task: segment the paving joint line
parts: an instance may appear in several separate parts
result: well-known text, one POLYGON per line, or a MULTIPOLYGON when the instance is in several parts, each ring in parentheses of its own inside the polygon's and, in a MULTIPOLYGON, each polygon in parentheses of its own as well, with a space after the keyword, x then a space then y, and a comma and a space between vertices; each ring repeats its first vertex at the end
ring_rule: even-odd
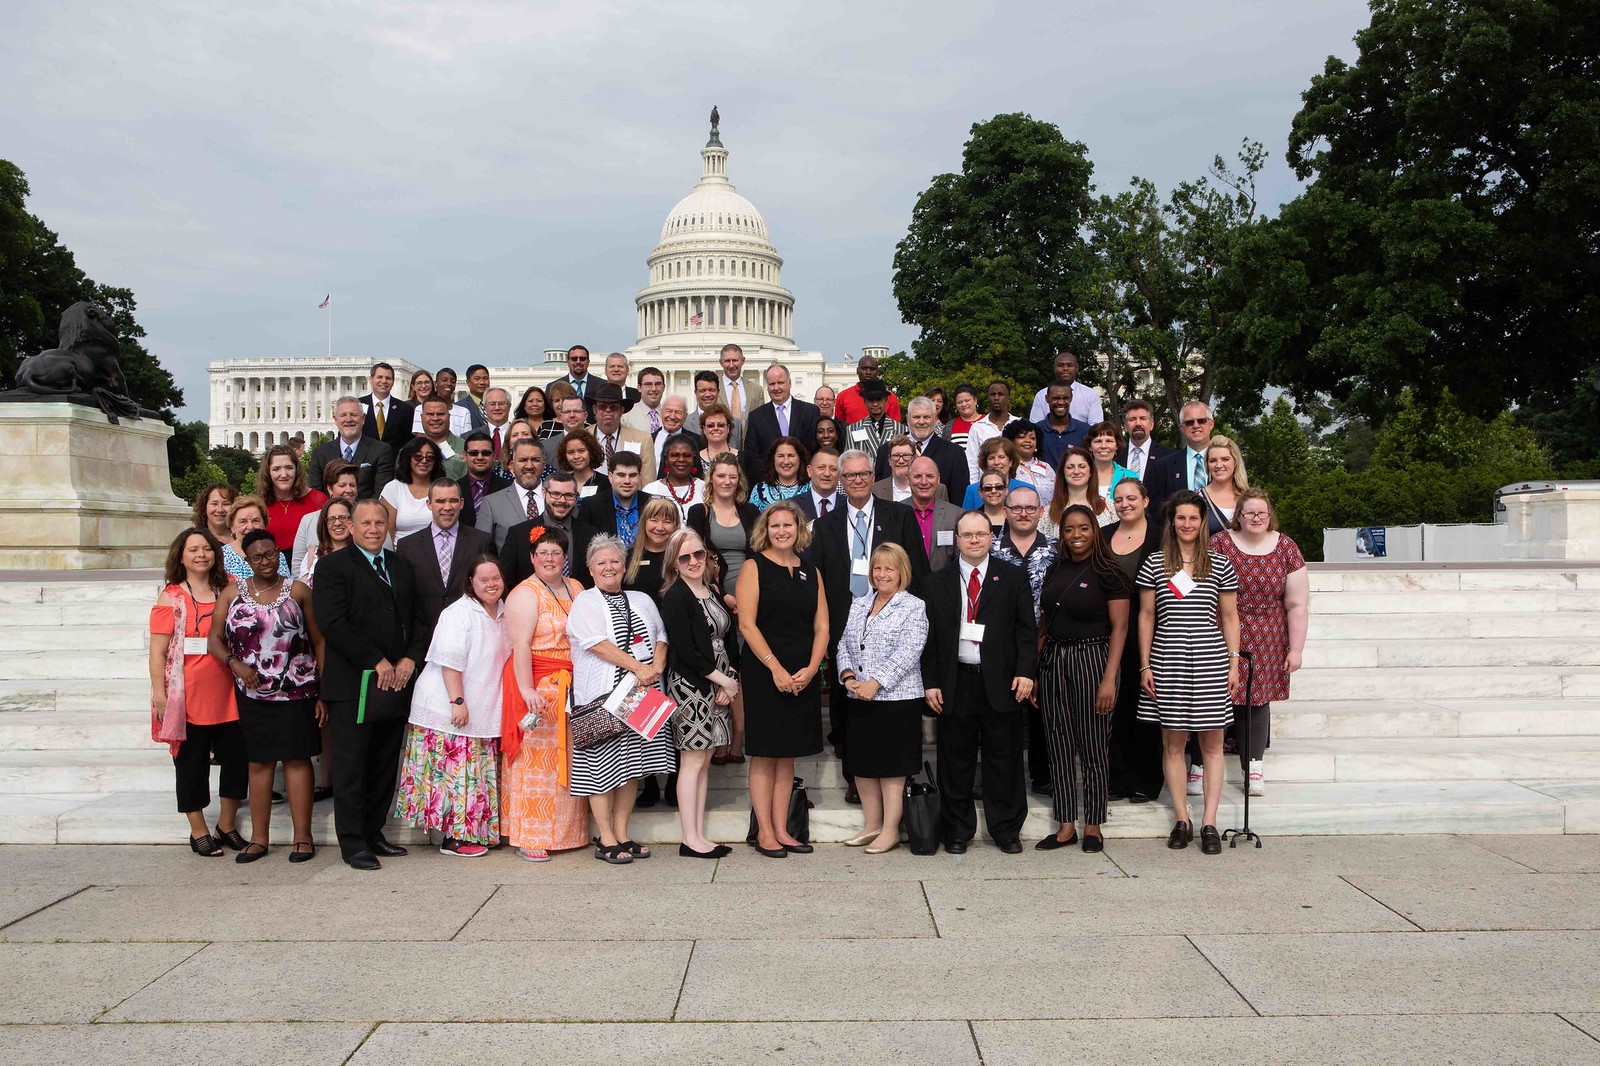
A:
POLYGON ((1559 1012, 1555 1012, 1555 1016, 1576 1030, 1581 1034, 1589 1038, 1597 1043, 1600 1043, 1600 1036, 1596 1036, 1588 1031, 1579 1026, 1563 1013, 1559 1012))
POLYGON ((376 1020, 371 1026, 367 1032, 345 1058, 341 1060, 340 1066, 346 1066, 369 1040, 383 1022, 376 1020))
POLYGON ((1469 835, 1457 834, 1454 840, 1467 842, 1475 848, 1488 854, 1522 867, 1530 872, 1537 873, 1544 872, 1528 864, 1495 851, 1487 846, 1479 843, 1469 835))
POLYGON ((936 939, 945 939, 941 930, 927 893, 926 881, 919 881, 917 883, 921 892, 928 915, 933 926, 936 939))
POLYGON ((103 887, 89 884, 81 887, 75 891, 43 905, 11 921, 0 924, 0 930, 7 929, 16 924, 26 920, 61 903, 65 902, 95 887, 103 887))
POLYGON ((1201 948, 1195 942, 1191 934, 1181 934, 1182 938, 1186 940, 1228 986, 1257 1017, 1266 1017, 1234 984, 1231 980, 1201 948))
POLYGON ((194 958, 199 954, 213 945, 213 942, 201 942, 195 949, 176 961, 173 965, 165 969, 129 994, 111 1005, 89 1020, 89 1024, 96 1024, 109 1013, 129 1001, 148 988, 194 958))
POLYGON ((465 920, 451 936, 441 943, 456 942, 456 939, 484 908, 505 886, 496 883, 493 890, 465 920))
POLYGON ((1430 931, 1422 926, 1383 901, 1352 882, 1349 875, 1339 874, 1337 878, 1397 916, 1412 926, 1415 931, 1422 932, 1430 931))
POLYGON ((690 951, 684 965, 683 974, 680 981, 680 986, 670 1015, 667 1021, 672 1024, 678 1022, 678 1013, 695 951, 699 940, 690 940, 690 951))
POLYGON ((967 1018, 966 1023, 970 1037, 972 1041, 974 1050, 979 1066, 983 1066, 984 1062, 984 1057, 975 1030, 973 1020, 967 1018))

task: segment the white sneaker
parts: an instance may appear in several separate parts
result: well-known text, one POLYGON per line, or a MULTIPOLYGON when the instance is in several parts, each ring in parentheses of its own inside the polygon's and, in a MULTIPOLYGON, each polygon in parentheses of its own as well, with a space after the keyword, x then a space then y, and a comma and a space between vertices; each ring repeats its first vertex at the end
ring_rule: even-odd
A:
POLYGON ((1187 795, 1194 796, 1203 796, 1204 781, 1202 764, 1196 763, 1189 768, 1187 780, 1187 795))
POLYGON ((1248 795, 1255 797, 1264 796, 1264 776, 1262 760, 1253 760, 1249 763, 1248 786, 1248 795))

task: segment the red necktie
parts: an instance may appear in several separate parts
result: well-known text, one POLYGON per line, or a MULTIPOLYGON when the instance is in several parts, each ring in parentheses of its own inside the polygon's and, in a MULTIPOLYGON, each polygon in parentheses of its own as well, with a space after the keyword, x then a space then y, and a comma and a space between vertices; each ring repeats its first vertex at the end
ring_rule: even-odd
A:
POLYGON ((981 586, 981 581, 978 568, 974 567, 970 574, 967 591, 967 621, 972 623, 975 619, 981 586))
POLYGON ((501 454, 501 431, 497 426, 493 431, 492 438, 493 452, 493 456, 496 461, 499 461, 501 454))
POLYGON ((821 508, 821 515, 825 516, 829 513, 831 500, 828 498, 823 498, 820 500, 821 508))

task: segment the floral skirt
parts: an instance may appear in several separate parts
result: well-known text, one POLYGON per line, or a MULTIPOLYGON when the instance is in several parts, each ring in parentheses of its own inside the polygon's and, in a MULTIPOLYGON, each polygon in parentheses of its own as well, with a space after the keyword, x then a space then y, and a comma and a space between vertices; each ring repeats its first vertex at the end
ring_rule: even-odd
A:
POLYGON ((495 845, 500 840, 498 738, 459 736, 409 724, 397 791, 395 817, 415 827, 442 832, 445 836, 468 844, 495 845))

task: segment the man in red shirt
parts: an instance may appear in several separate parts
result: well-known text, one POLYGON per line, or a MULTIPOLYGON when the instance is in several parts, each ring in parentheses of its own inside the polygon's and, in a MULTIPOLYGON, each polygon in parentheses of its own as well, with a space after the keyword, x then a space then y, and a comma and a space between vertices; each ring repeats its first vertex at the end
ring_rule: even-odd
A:
MULTIPOLYGON (((868 415, 865 399, 861 394, 861 383, 880 377, 879 363, 874 356, 867 355, 858 360, 857 367, 858 382, 836 394, 834 417, 843 425, 864 420, 868 415)), ((903 421, 899 399, 890 391, 887 398, 886 414, 889 419, 899 422, 903 421)))

